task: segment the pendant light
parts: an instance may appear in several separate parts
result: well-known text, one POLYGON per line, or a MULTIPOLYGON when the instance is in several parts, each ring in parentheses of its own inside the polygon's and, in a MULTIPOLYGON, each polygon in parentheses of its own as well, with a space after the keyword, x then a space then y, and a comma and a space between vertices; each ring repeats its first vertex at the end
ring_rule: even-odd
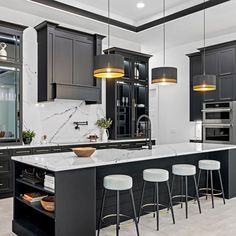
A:
POLYGON ((166 50, 166 42, 165 17, 165 0, 163 0, 163 22, 164 20, 163 27, 163 67, 159 67, 155 68, 152 69, 152 84, 160 84, 162 85, 173 84, 177 83, 177 68, 173 67, 167 67, 165 66, 166 54, 165 56, 166 50))
POLYGON ((108 0, 108 53, 95 56, 94 65, 94 77, 99 78, 116 78, 123 77, 124 75, 124 59, 121 55, 115 54, 110 54, 110 49, 109 51, 110 45, 110 0, 108 0))
MULTIPOLYGON (((194 76, 193 79, 193 90, 196 91, 203 92, 212 91, 216 90, 216 75, 212 75, 206 74, 206 54, 205 50, 206 42, 206 15, 205 10, 204 8, 203 17, 204 24, 203 29, 204 30, 203 37, 204 44, 203 55, 203 74, 194 76)), ((205 0, 204 0, 204 4, 205 2, 205 0)))

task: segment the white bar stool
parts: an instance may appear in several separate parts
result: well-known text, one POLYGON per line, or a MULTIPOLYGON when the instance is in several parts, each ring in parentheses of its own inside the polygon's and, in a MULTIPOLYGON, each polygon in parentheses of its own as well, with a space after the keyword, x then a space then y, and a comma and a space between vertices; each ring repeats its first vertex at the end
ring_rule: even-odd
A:
POLYGON ((211 190, 212 208, 214 208, 214 196, 218 195, 222 195, 224 205, 225 203, 225 198, 222 180, 220 169, 221 168, 221 164, 219 161, 213 160, 200 160, 199 163, 199 169, 198 183, 199 191, 206 191, 205 195, 207 200, 208 192, 210 190, 211 190), (214 189, 213 182, 213 171, 217 171, 219 177, 221 190, 218 190, 214 189), (206 184, 206 188, 201 188, 199 187, 200 183, 201 171, 206 171, 207 173, 206 184), (209 171, 210 173, 210 178, 211 188, 208 188, 209 176, 209 171))
POLYGON ((182 185, 181 195, 178 195, 172 196, 172 199, 177 198, 181 198, 181 208, 183 203, 183 198, 185 198, 186 214, 186 220, 188 217, 188 199, 191 198, 197 199, 198 206, 200 215, 201 213, 201 208, 200 204, 199 197, 198 189, 196 179, 196 168, 194 165, 184 164, 177 164, 172 166, 172 172, 173 176, 171 188, 171 195, 173 192, 173 188, 176 175, 181 177, 181 187, 182 185), (194 185, 196 193, 196 197, 194 197, 188 196, 188 177, 189 177, 192 176, 194 181, 194 185), (185 181, 185 196, 183 193, 183 184, 185 181))
POLYGON ((132 188, 133 184, 133 178, 127 175, 109 175, 105 177, 104 178, 103 182, 104 188, 101 209, 100 213, 98 229, 97 234, 97 236, 99 236, 101 227, 102 225, 103 217, 103 213, 105 201, 106 194, 107 190, 116 191, 116 195, 117 201, 116 205, 117 209, 116 214, 116 236, 119 236, 120 224, 120 215, 121 217, 120 210, 120 191, 129 191, 131 199, 132 206, 133 212, 133 219, 135 223, 137 235, 139 236, 139 232, 137 218, 134 200, 132 188))
POLYGON ((161 169, 147 169, 143 171, 143 180, 144 180, 143 184, 142 193, 141 197, 139 210, 138 221, 139 222, 142 211, 142 209, 148 206, 156 206, 156 209, 152 212, 156 212, 157 228, 158 231, 159 229, 159 206, 163 206, 165 205, 159 204, 159 188, 158 183, 165 182, 166 182, 167 186, 168 194, 169 198, 169 202, 171 210, 172 216, 173 224, 175 224, 175 220, 173 208, 172 204, 172 200, 170 191, 169 180, 169 173, 167 170, 161 169), (146 182, 150 182, 154 184, 155 189, 155 193, 154 202, 152 203, 147 204, 143 205, 143 201, 146 183, 146 182), (156 202, 155 200, 156 198, 156 202))

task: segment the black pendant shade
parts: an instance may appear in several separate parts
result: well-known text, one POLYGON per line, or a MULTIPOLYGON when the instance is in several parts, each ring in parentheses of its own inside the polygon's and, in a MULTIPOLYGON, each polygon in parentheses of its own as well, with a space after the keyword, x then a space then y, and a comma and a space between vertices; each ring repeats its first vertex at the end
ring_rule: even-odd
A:
POLYGON ((123 77, 124 75, 124 59, 121 55, 115 54, 101 54, 103 55, 98 55, 95 57, 94 64, 94 76, 97 78, 116 78, 123 77))
POLYGON ((157 67, 152 69, 152 84, 163 84, 161 85, 173 84, 177 83, 177 68, 173 67, 157 67))
POLYGON ((214 75, 210 75, 204 74, 202 75, 197 75, 193 77, 193 90, 196 91, 203 92, 212 91, 216 90, 216 76, 214 75))

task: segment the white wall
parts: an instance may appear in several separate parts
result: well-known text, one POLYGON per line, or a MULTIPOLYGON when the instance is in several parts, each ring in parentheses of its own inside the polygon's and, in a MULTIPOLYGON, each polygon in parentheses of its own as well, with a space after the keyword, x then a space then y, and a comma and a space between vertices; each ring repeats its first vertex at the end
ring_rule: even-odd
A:
MULTIPOLYGON (((105 81, 103 81, 102 88, 103 88, 102 101, 102 105, 85 105, 84 101, 57 100, 53 102, 37 103, 37 85, 38 81, 37 72, 37 33, 33 27, 45 20, 45 18, 24 13, 6 8, 0 7, 1 16, 1 20, 29 26, 29 28, 24 31, 23 42, 24 45, 23 50, 23 128, 34 130, 37 134, 34 142, 39 143, 43 135, 46 134, 49 142, 75 142, 87 140, 88 135, 96 133, 99 137, 99 131, 96 126, 95 123, 98 118, 105 116, 105 81), (89 125, 82 127, 80 131, 74 129, 73 121, 89 121, 89 125)), ((135 42, 130 41, 115 37, 111 37, 111 46, 115 46, 135 50, 140 50, 140 45, 135 42)), ((67 27, 72 28, 91 33, 99 33, 94 28, 94 32, 85 28, 79 28, 75 26, 64 24, 63 21, 59 22, 55 22, 67 27)), ((106 48, 106 40, 104 40, 103 48, 106 48)), ((47 19, 51 21, 53 21, 53 18, 47 19)))
MULTIPOLYGON (((150 88, 151 91, 150 96, 150 115, 153 123, 158 125, 154 125, 153 136, 154 137, 158 138, 158 143, 168 143, 185 142, 195 137, 196 133, 195 127, 196 123, 189 121, 189 60, 186 54, 196 52, 196 49, 202 47, 203 42, 199 41, 173 48, 168 49, 166 52, 166 65, 173 66, 178 68, 178 82, 176 85, 164 86, 151 85, 150 88)), ((156 52, 154 48, 150 48, 148 45, 142 44, 142 52, 151 53, 153 56, 150 60, 150 79, 151 77, 151 68, 163 65, 162 52, 156 52)), ((236 33, 214 38, 207 39, 207 45, 212 45, 233 40, 236 40, 236 33)))

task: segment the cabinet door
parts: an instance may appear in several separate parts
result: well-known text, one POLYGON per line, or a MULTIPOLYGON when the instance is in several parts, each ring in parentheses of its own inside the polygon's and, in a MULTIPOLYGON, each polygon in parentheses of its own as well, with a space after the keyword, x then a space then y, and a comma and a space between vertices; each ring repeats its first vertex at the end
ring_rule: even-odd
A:
MULTIPOLYGON (((206 53, 205 63, 206 69, 206 74, 214 75, 218 75, 218 53, 216 52, 212 52, 210 53, 206 53)), ((218 80, 217 83, 217 87, 215 91, 209 91, 204 93, 204 101, 213 101, 218 100, 218 80)))
POLYGON ((235 69, 236 65, 235 64, 235 48, 231 48, 229 49, 221 50, 219 53, 219 75, 223 76, 224 75, 229 75, 235 73, 235 69))
POLYGON ((190 58, 190 121, 192 121, 201 120, 202 118, 202 112, 201 114, 203 99, 203 93, 195 91, 193 91, 193 76, 198 75, 203 73, 202 66, 201 55, 197 55, 190 58))
POLYGON ((76 40, 74 42, 74 75, 73 84, 88 86, 94 86, 93 67, 93 58, 94 52, 93 43, 88 41, 89 42, 76 40))
POLYGON ((117 92, 117 112, 116 110, 117 118, 117 137, 120 138, 124 138, 131 137, 132 133, 131 130, 132 110, 132 104, 131 95, 132 87, 130 83, 121 81, 117 81, 117 86, 116 84, 117 89, 116 94, 117 92))
POLYGON ((235 76, 233 75, 226 75, 224 76, 220 76, 219 79, 219 99, 222 100, 233 100, 234 98, 234 84, 235 76))
POLYGON ((73 80, 73 40, 71 35, 70 34, 62 33, 57 33, 56 35, 55 33, 54 44, 54 53, 53 78, 53 82, 65 84, 72 84, 73 80))

